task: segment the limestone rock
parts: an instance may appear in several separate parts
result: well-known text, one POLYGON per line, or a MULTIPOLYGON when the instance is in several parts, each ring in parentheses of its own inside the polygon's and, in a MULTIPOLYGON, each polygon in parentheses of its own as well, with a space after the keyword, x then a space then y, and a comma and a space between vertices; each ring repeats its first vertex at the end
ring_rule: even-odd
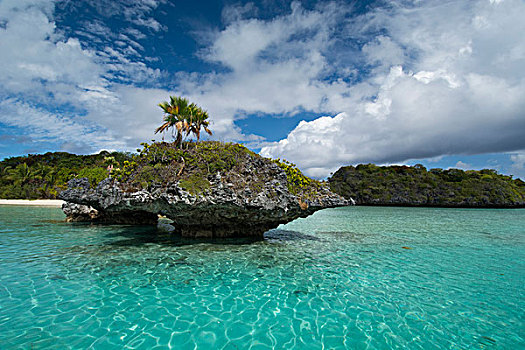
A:
POLYGON ((68 184, 68 189, 60 193, 60 198, 69 203, 64 206, 64 211, 70 220, 83 218, 89 221, 96 221, 105 223, 156 224, 158 215, 162 215, 172 220, 175 231, 185 237, 201 238, 262 236, 264 232, 300 217, 305 217, 321 209, 340 206, 353 205, 353 200, 348 200, 331 192, 326 184, 318 185, 313 192, 292 194, 288 188, 287 176, 284 170, 269 159, 246 154, 235 169, 228 172, 211 174, 201 180, 206 181, 206 188, 193 194, 185 188, 182 180, 150 183, 146 188, 136 189, 110 178, 102 181, 93 189, 86 179, 73 179, 68 184), (92 210, 96 210, 96 217, 91 217, 92 210))
POLYGON ((69 222, 97 221, 99 214, 97 210, 89 206, 67 202, 65 202, 62 206, 63 211, 67 217, 66 221, 69 222))

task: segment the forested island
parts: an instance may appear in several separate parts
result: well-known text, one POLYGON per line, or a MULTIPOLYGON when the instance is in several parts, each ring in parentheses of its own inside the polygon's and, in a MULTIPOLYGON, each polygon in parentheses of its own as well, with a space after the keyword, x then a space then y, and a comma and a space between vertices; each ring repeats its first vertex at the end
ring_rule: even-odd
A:
POLYGON ((491 169, 476 170, 444 169, 435 168, 428 170, 420 164, 413 166, 379 166, 372 164, 362 164, 357 166, 345 166, 336 171, 329 179, 331 190, 347 198, 353 198, 357 205, 414 206, 447 207, 491 207, 500 208, 525 207, 525 182, 520 179, 514 179, 510 176, 502 175, 491 169))
POLYGON ((98 154, 90 155, 77 155, 64 152, 50 152, 43 154, 31 154, 24 156, 6 158, 0 162, 0 198, 9 199, 55 199, 59 193, 67 188, 67 181, 73 178, 88 178, 91 184, 95 185, 109 176, 108 167, 117 167, 127 161, 131 161, 133 155, 129 153, 103 151, 98 154))
MULTIPOLYGON (((244 148, 208 143, 199 145, 188 143, 190 149, 199 148, 208 152, 184 152, 180 150, 160 151, 163 147, 156 144, 149 145, 144 142, 143 149, 137 149, 138 153, 110 152, 105 151, 92 155, 77 155, 64 152, 49 152, 41 155, 31 154, 27 156, 7 158, 0 162, 0 198, 11 199, 56 199, 59 193, 66 189, 68 180, 75 178, 86 178, 93 187, 111 174, 134 188, 146 187, 157 177, 168 177, 167 169, 160 166, 167 158, 178 157, 178 168, 171 170, 175 176, 183 165, 180 161, 182 153, 186 155, 187 161, 186 170, 181 178, 183 184, 191 192, 207 187, 204 179, 208 175, 231 165, 233 153, 240 152, 252 152, 244 148), (131 185, 128 177, 138 163, 143 165, 137 168, 136 179, 131 185), (200 162, 206 169, 194 168, 198 161, 194 158, 210 156, 214 159, 204 159, 200 162), (149 158, 148 164, 143 163, 145 157, 149 158)), ((506 175, 502 175, 491 169, 465 171, 458 169, 427 169, 421 165, 410 166, 377 166, 373 164, 342 167, 329 178, 331 190, 347 198, 353 198, 358 205, 436 206, 453 207, 525 207, 525 182, 506 175)), ((280 162, 289 174, 297 169, 280 162)), ((311 181, 302 175, 293 180, 300 181, 311 181)))

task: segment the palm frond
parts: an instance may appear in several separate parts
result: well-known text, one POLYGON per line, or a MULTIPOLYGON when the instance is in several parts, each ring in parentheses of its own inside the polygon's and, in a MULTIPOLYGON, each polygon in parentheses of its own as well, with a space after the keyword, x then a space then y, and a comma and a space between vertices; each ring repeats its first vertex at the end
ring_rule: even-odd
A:
POLYGON ((160 133, 158 132, 163 132, 170 127, 171 127, 171 123, 170 122, 166 122, 163 124, 155 130, 155 134, 160 133))
POLYGON ((181 134, 184 133, 187 138, 190 134, 194 134, 198 142, 200 138, 200 134, 202 127, 209 135, 213 135, 211 131, 208 127, 210 123, 206 120, 209 118, 208 112, 199 107, 194 103, 190 103, 188 99, 176 96, 170 96, 170 100, 157 104, 164 112, 163 123, 154 133, 163 132, 170 128, 174 128, 176 131, 175 135, 177 143, 181 144, 183 135, 181 134))

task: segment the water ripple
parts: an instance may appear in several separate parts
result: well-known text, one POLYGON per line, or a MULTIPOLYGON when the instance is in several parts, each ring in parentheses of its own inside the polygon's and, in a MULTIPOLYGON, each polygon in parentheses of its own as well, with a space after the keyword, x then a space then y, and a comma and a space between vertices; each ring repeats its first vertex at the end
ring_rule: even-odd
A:
POLYGON ((63 224, 60 211, 48 208, 19 208, 1 207, 2 233, 0 241, 0 344, 2 349, 58 348, 209 349, 281 349, 285 348, 384 349, 516 348, 525 347, 523 336, 524 323, 525 219, 524 211, 469 211, 449 209, 403 208, 347 208, 326 210, 268 232, 263 241, 239 240, 194 241, 160 233, 149 227, 78 225, 63 224))

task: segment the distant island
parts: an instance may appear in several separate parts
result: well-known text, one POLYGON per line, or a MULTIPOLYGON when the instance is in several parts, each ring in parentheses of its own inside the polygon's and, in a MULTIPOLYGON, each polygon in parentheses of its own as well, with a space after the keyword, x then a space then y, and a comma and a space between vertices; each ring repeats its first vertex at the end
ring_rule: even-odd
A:
POLYGON ((73 178, 87 178, 92 186, 94 186, 109 176, 108 168, 132 160, 133 154, 121 152, 111 152, 103 151, 98 154, 90 155, 77 155, 64 152, 50 152, 43 154, 31 154, 24 156, 6 158, 0 162, 0 198, 7 199, 56 199, 59 193, 67 188, 67 182, 73 178))
POLYGON ((514 179, 510 176, 502 175, 491 169, 477 170, 443 169, 436 168, 428 170, 422 165, 418 164, 414 166, 379 166, 372 164, 364 164, 356 166, 345 166, 336 171, 329 179, 331 190, 347 198, 353 198, 357 205, 406 206, 449 207, 484 208, 508 208, 525 207, 525 182, 520 179, 514 179))

